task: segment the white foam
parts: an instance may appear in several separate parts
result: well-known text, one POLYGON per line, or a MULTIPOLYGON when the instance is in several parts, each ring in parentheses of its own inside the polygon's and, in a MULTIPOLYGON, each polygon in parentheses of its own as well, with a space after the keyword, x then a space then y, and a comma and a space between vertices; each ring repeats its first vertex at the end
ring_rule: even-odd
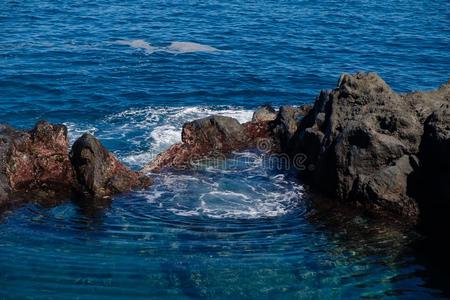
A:
POLYGON ((157 126, 150 134, 151 137, 154 141, 153 146, 158 149, 170 147, 171 145, 181 141, 181 137, 180 129, 173 125, 165 124, 167 125, 157 126))
POLYGON ((153 46, 145 41, 146 40, 139 39, 135 39, 137 40, 119 40, 114 43, 116 44, 129 46, 136 49, 142 49, 146 51, 148 53, 152 53, 158 50, 158 48, 153 46))
POLYGON ((89 133, 93 135, 95 135, 95 133, 99 130, 95 126, 83 124, 76 124, 72 122, 64 122, 66 123, 62 123, 67 127, 68 131, 68 136, 70 144, 73 144, 76 139, 85 133, 89 133))
POLYGON ((214 52, 219 51, 218 49, 211 46, 192 42, 172 42, 167 48, 169 51, 177 53, 184 53, 203 52, 214 52))
POLYGON ((262 166, 254 172, 255 176, 250 176, 248 171, 244 165, 242 169, 227 169, 225 173, 219 171, 212 173, 195 172, 189 175, 177 173, 165 173, 159 174, 154 185, 151 190, 144 192, 149 194, 147 202, 155 204, 161 203, 163 208, 176 215, 186 217, 206 217, 220 219, 226 218, 239 219, 253 219, 278 217, 289 213, 301 204, 303 192, 303 187, 281 175, 270 176, 262 166))
POLYGON ((141 152, 143 153, 139 153, 126 155, 121 158, 123 162, 129 165, 134 166, 141 166, 146 163, 152 160, 156 157, 156 154, 155 154, 148 152, 141 152))
POLYGON ((223 199, 229 198, 234 199, 249 200, 249 198, 248 196, 244 194, 231 191, 212 191, 208 193, 206 193, 201 195, 200 200, 204 201, 204 199, 211 196, 213 197, 217 197, 223 199))
MULTIPOLYGON (((138 147, 147 149, 147 155, 152 157, 165 150, 173 144, 181 141, 181 130, 184 123, 197 119, 217 114, 236 118, 240 123, 250 121, 254 111, 236 107, 222 107, 194 106, 192 107, 152 107, 136 109, 131 109, 106 117, 103 123, 114 124, 114 128, 104 130, 98 133, 99 138, 108 138, 112 139, 116 138, 125 139, 134 144, 138 147), (139 136, 127 137, 135 132, 141 132, 139 136)), ((131 153, 132 157, 124 156, 124 160, 133 164, 138 163, 137 166, 143 166, 147 161, 138 162, 135 158, 135 156, 143 153, 131 153)))
POLYGON ((185 42, 179 41, 171 42, 169 46, 165 47, 157 47, 153 46, 149 43, 142 39, 136 39, 134 40, 117 40, 114 44, 128 46, 132 48, 145 50, 146 54, 151 54, 155 52, 163 52, 175 54, 191 53, 202 52, 210 53, 215 52, 220 50, 211 46, 193 42, 185 42))
POLYGON ((138 169, 142 167, 160 153, 165 150, 173 144, 181 141, 181 132, 183 124, 190 121, 212 115, 221 115, 236 118, 239 122, 243 123, 251 120, 254 111, 240 107, 223 106, 219 107, 205 106, 191 106, 187 107, 150 107, 135 109, 130 109, 114 114, 107 116, 95 124, 77 124, 70 122, 64 123, 68 127, 70 143, 72 143, 85 132, 95 134, 100 140, 125 141, 133 146, 132 152, 116 152, 120 159, 129 165, 138 169))

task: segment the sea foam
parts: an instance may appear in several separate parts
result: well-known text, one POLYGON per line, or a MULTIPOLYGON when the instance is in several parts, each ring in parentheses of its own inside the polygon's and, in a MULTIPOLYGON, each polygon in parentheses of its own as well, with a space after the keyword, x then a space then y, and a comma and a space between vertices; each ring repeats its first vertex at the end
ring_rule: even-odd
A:
POLYGON ((142 39, 136 39, 134 40, 119 40, 115 42, 115 44, 128 46, 132 48, 144 50, 147 54, 151 54, 157 52, 163 52, 175 54, 202 52, 210 53, 215 52, 220 50, 211 46, 193 42, 177 41, 171 42, 169 46, 163 47, 157 47, 153 46, 149 43, 142 39))
POLYGON ((186 42, 172 42, 167 48, 169 51, 177 53, 182 53, 203 52, 213 52, 218 51, 218 49, 208 45, 198 44, 200 43, 186 42))
POLYGON ((144 40, 140 39, 135 39, 137 40, 120 40, 116 41, 116 44, 120 45, 124 45, 129 46, 136 49, 142 49, 146 51, 148 53, 152 53, 158 50, 158 48, 151 45, 144 40))
POLYGON ((114 114, 107 116, 94 124, 84 124, 66 123, 69 129, 69 136, 71 143, 85 132, 94 133, 100 140, 113 142, 124 141, 131 145, 132 151, 117 150, 116 153, 122 161, 134 168, 141 168, 158 154, 165 150, 173 144, 181 141, 181 132, 183 124, 190 121, 216 114, 232 117, 236 118, 240 123, 250 121, 252 117, 253 111, 239 107, 190 106, 188 107, 150 107, 134 109, 130 109, 114 114))
MULTIPOLYGON (((264 162, 261 154, 247 151, 235 152, 232 158, 225 160, 223 164, 212 166, 207 164, 192 172, 164 172, 155 177, 155 183, 149 190, 140 192, 150 205, 155 205, 174 215, 185 217, 205 217, 219 219, 229 218, 236 219, 253 219, 278 217, 289 213, 296 209, 302 198, 303 187, 287 179, 285 174, 273 173, 264 162)), ((185 122, 215 114, 234 117, 242 123, 251 120, 254 111, 240 107, 188 106, 190 107, 153 107, 130 109, 107 116, 94 124, 78 124, 68 123, 71 142, 86 130, 94 133, 103 142, 113 143, 118 142, 127 148, 114 151, 119 159, 135 169, 139 169, 171 145, 181 141, 181 130, 185 122)))
POLYGON ((278 179, 273 179, 269 176, 266 177, 265 171, 261 168, 258 176, 250 176, 246 170, 236 170, 230 173, 205 174, 196 172, 191 175, 181 175, 177 173, 164 173, 159 175, 157 180, 147 198, 149 203, 161 203, 161 207, 176 215, 186 217, 207 217, 217 219, 229 218, 234 219, 253 219, 278 217, 290 213, 301 203, 303 196, 303 187, 285 178, 283 184, 277 183, 278 179), (230 186, 231 179, 234 183, 230 186))

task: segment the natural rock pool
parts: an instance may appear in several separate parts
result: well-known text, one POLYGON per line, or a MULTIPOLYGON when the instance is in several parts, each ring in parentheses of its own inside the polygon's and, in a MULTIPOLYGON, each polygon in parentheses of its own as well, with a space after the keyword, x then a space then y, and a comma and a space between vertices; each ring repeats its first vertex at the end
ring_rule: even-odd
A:
MULTIPOLYGON (((225 161, 202 162, 194 170, 165 171, 155 176, 155 184, 146 190, 115 196, 112 201, 84 204, 75 199, 71 202, 37 202, 3 213, 0 225, 0 269, 1 295, 8 299, 11 294, 21 298, 31 296, 35 299, 57 298, 112 299, 134 298, 195 299, 301 299, 305 298, 414 297, 432 298, 442 293, 440 285, 433 282, 433 271, 418 255, 412 245, 422 240, 419 234, 396 222, 372 219, 352 210, 345 211, 337 207, 321 206, 319 199, 312 199, 309 191, 292 173, 267 154, 255 151, 238 152, 225 161)), ((168 143, 178 140, 179 129, 185 118, 197 118, 214 112, 209 108, 180 108, 167 110, 147 109, 127 112, 110 116, 98 123, 97 136, 105 141, 133 140, 132 136, 143 123, 154 148, 165 149, 168 143), (173 130, 173 141, 167 138, 173 130)), ((116 151, 121 159, 136 168, 142 167, 152 152, 116 151)), ((222 114, 240 116, 241 121, 246 121, 252 113, 244 109, 228 108, 215 110, 222 114)), ((70 125, 72 136, 85 128, 70 125)))

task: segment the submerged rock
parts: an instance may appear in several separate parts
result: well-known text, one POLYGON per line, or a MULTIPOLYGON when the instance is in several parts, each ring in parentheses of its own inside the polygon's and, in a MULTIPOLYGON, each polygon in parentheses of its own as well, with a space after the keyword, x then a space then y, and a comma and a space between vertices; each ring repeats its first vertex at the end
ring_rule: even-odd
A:
POLYGON ((108 197, 114 194, 129 191, 136 188, 143 188, 151 185, 151 179, 137 172, 133 172, 123 165, 112 153, 108 152, 98 140, 90 134, 86 133, 75 142, 72 148, 71 155, 72 164, 79 184, 83 192, 87 193, 90 197, 99 198, 103 198, 108 197))

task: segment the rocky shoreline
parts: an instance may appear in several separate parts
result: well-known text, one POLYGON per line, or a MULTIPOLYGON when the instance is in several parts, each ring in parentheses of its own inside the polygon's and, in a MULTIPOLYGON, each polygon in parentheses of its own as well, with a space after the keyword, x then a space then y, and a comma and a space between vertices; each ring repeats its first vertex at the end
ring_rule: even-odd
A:
POLYGON ((218 157, 246 148, 258 148, 270 152, 288 155, 295 166, 295 158, 302 155, 302 166, 297 166, 299 176, 316 191, 340 202, 361 208, 372 213, 400 216, 412 223, 417 223, 422 215, 433 215, 433 210, 448 211, 450 207, 450 161, 446 154, 450 153, 450 82, 433 91, 397 94, 375 73, 360 73, 353 75, 342 75, 335 90, 321 92, 313 106, 307 105, 295 107, 282 106, 277 113, 270 105, 259 108, 255 113, 252 121, 241 125, 232 118, 214 116, 184 124, 182 143, 174 145, 148 165, 145 170, 155 171, 166 167, 173 168, 185 167, 198 157, 218 157))
POLYGON ((150 178, 138 172, 133 172, 119 162, 115 156, 107 151, 96 138, 89 134, 85 134, 75 142, 70 152, 67 129, 64 125, 55 125, 41 120, 30 132, 15 129, 7 125, 0 125, 0 208, 10 206, 27 199, 60 197, 67 198, 75 194, 86 199, 97 199, 110 197, 115 194, 149 186, 152 182, 150 178))
POLYGON ((298 168, 298 176, 311 185, 314 190, 337 201, 359 207, 371 212, 387 213, 405 218, 415 224, 423 217, 450 211, 450 160, 447 155, 450 151, 450 82, 433 91, 396 94, 376 73, 360 73, 353 75, 342 75, 335 90, 321 92, 314 104, 297 107, 283 106, 276 112, 269 104, 256 110, 252 121, 242 124, 230 117, 212 116, 184 124, 182 132, 182 142, 174 145, 159 155, 140 172, 132 171, 119 162, 115 156, 106 150, 96 138, 86 133, 74 143, 70 151, 66 127, 41 121, 29 132, 14 129, 6 125, 0 125, 0 207, 13 203, 23 195, 80 195, 85 199, 98 199, 107 198, 115 194, 148 187, 152 184, 152 179, 144 174, 168 168, 189 168, 198 159, 223 159, 235 151, 257 148, 266 152, 286 155, 292 159, 301 154, 305 159, 301 162, 307 168, 298 168))

